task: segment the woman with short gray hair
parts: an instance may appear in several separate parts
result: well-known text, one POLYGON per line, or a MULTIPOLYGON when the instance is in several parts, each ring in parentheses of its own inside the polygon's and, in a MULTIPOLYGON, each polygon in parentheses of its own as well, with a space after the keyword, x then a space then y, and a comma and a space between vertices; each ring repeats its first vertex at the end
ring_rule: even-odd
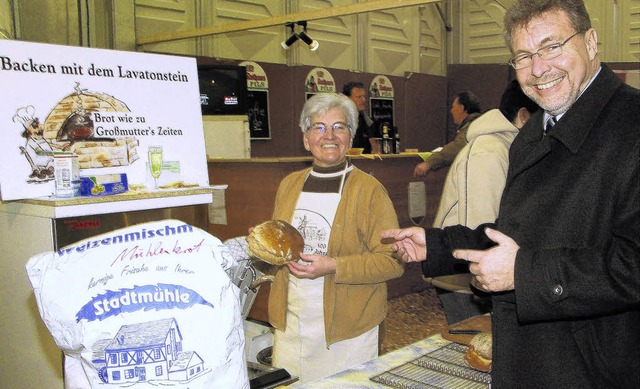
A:
POLYGON ((344 95, 332 93, 321 93, 315 95, 307 101, 303 108, 300 118, 299 125, 303 133, 306 133, 310 126, 313 116, 316 115, 323 114, 332 109, 335 108, 342 110, 346 118, 346 122, 349 127, 352 139, 358 124, 358 111, 351 99, 344 95))
POLYGON ((379 237, 382 230, 398 226, 397 214, 386 190, 375 178, 355 167, 347 157, 357 123, 357 108, 348 97, 332 93, 321 93, 313 96, 305 103, 300 118, 304 146, 313 156, 313 167, 292 173, 283 179, 277 192, 273 218, 290 222, 304 236, 304 252, 299 254, 300 261, 293 261, 277 268, 269 296, 268 311, 270 324, 275 328, 273 359, 273 365, 285 369, 304 383, 323 378, 377 357, 378 353, 378 329, 387 312, 387 290, 386 281, 403 275, 403 267, 392 255, 390 245, 382 243, 379 237))

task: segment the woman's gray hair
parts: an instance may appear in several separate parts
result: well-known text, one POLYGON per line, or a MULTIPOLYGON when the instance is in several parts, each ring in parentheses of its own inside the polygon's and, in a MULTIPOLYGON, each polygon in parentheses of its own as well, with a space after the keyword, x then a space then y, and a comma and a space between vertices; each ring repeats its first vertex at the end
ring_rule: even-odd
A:
POLYGON ((348 97, 342 94, 332 93, 317 93, 306 101, 303 107, 300 117, 299 125, 303 133, 306 133, 311 125, 311 121, 314 116, 326 114, 329 110, 336 109, 341 110, 344 114, 351 133, 351 138, 354 138, 358 123, 358 111, 354 102, 348 97))

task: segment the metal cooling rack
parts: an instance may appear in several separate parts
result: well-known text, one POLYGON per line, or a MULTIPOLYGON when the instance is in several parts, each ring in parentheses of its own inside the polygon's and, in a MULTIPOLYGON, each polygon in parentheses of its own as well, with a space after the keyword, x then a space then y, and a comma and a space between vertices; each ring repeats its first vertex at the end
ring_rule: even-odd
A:
POLYGON ((478 389, 491 387, 491 374, 478 371, 469 367, 464 360, 464 354, 468 347, 455 343, 449 343, 414 360, 370 378, 372 381, 396 388, 405 389, 417 389, 428 388, 451 389, 461 388, 478 389))

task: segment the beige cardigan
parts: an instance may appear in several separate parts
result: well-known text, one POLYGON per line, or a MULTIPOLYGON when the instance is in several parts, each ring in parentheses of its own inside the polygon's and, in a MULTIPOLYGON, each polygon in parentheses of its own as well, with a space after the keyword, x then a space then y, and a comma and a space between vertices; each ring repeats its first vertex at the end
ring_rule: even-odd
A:
MULTIPOLYGON (((398 228, 398 220, 392 203, 385 188, 373 177, 354 167, 345 182, 341 199, 337 209, 329 241, 328 256, 336 259, 336 273, 324 276, 324 316, 327 346, 333 343, 358 336, 380 324, 387 314, 387 292, 386 281, 401 276, 403 272, 403 266, 393 257, 390 245, 381 244, 380 231, 387 229, 398 228)), ((292 173, 283 179, 277 193, 273 218, 288 221, 292 220, 293 212, 304 183, 311 169, 292 173)), ((270 323, 279 330, 285 330, 286 310, 289 272, 288 267, 282 265, 276 273, 271 289, 268 306, 270 323)))

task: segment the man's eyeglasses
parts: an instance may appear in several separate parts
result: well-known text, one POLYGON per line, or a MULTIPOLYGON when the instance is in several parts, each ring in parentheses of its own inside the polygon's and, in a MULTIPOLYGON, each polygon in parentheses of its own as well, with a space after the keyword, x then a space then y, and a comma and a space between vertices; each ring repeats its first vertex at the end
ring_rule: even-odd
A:
POLYGON ((545 60, 549 60, 557 57, 562 54, 563 50, 563 46, 571 39, 579 33, 578 31, 563 41, 545 46, 539 49, 534 53, 524 53, 510 59, 509 63, 513 68, 517 70, 521 69, 526 68, 532 65, 533 61, 533 56, 537 54, 541 58, 545 60))
POLYGON ((314 134, 318 134, 323 135, 325 134, 328 128, 331 128, 335 135, 344 135, 350 133, 350 127, 346 123, 342 122, 337 122, 328 127, 325 123, 314 123, 309 126, 308 131, 314 134))

